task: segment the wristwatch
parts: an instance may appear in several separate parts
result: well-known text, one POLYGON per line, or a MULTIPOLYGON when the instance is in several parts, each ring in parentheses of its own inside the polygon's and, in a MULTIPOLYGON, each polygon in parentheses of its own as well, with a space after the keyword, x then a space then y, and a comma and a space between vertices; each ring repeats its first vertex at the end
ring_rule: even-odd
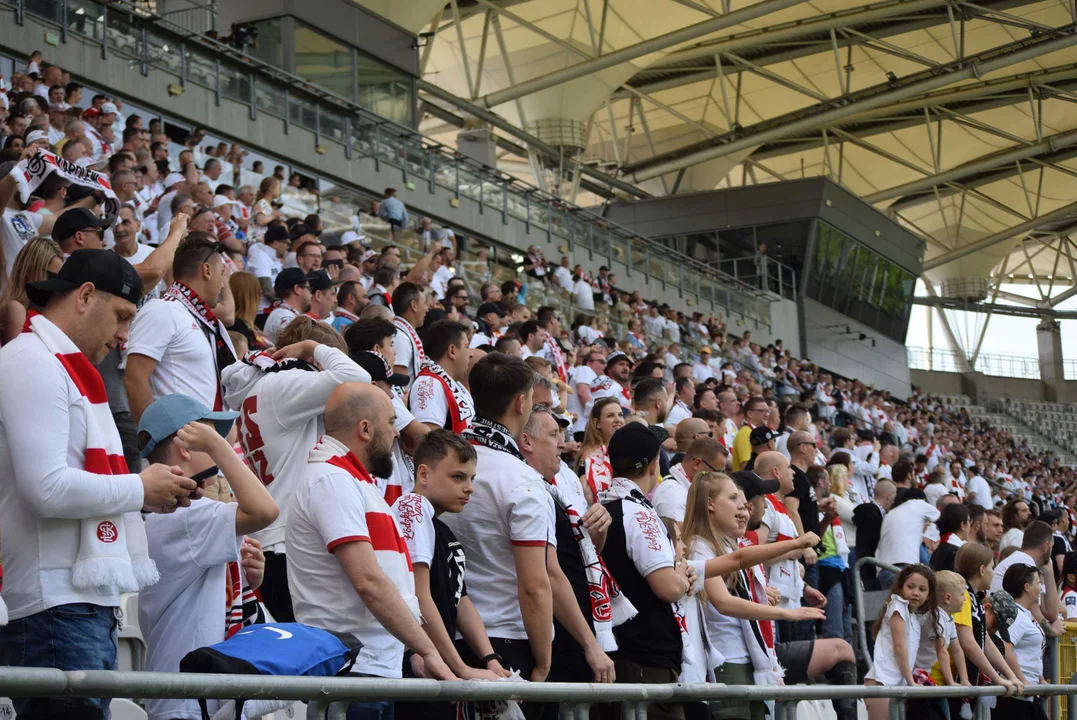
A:
POLYGON ((494 652, 489 654, 482 658, 482 662, 484 666, 488 665, 490 661, 495 660, 502 664, 503 664, 503 659, 498 653, 494 652))

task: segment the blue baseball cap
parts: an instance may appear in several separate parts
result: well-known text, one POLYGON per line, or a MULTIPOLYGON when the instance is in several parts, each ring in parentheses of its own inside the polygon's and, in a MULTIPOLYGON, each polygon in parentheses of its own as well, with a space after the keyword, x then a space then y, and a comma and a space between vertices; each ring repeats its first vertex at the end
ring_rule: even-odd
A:
POLYGON ((178 430, 191 422, 203 420, 208 420, 213 422, 218 432, 222 437, 226 437, 239 413, 229 411, 215 412, 198 401, 188 396, 180 394, 170 394, 157 399, 144 411, 138 426, 139 443, 145 438, 144 433, 148 436, 145 446, 139 448, 140 457, 146 458, 160 442, 175 434, 178 430))

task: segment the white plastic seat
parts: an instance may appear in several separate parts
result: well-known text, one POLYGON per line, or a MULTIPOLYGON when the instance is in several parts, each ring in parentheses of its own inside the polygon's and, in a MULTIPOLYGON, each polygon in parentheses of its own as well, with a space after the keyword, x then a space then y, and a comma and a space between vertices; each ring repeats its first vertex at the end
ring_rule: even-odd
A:
POLYGON ((113 699, 110 704, 111 720, 146 720, 148 716, 145 710, 130 699, 113 699))
POLYGON ((120 671, 141 671, 145 669, 147 650, 146 643, 138 623, 138 593, 121 594, 122 627, 118 632, 118 643, 117 666, 120 671))

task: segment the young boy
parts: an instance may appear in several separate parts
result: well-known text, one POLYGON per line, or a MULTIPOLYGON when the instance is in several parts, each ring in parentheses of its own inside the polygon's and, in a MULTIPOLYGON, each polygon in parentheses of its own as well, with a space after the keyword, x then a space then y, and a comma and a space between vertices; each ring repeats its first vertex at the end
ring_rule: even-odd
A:
MULTIPOLYGON (((467 594, 465 582, 465 558, 463 549, 450 529, 437 517, 445 512, 459 513, 469 501, 476 468, 475 449, 461 437, 447 430, 435 428, 424 437, 415 454, 415 485, 413 491, 398 498, 391 507, 413 562, 416 593, 426 632, 453 673, 461 679, 496 679, 510 674, 501 666, 501 658, 494 652, 481 619, 467 594), (461 657, 453 641, 457 631, 485 669, 470 667, 461 657)), ((397 718, 456 718, 455 703, 397 703, 396 711, 397 718)), ((419 669, 405 661, 404 677, 415 677, 419 669)))
MULTIPOLYGON (((924 619, 925 626, 922 632, 916 658, 915 667, 919 669, 930 669, 931 680, 937 685, 969 685, 967 669, 952 615, 961 610, 965 595, 965 582, 961 575, 953 571, 941 570, 936 573, 936 595, 938 610, 938 627, 929 630, 926 625, 930 620, 924 619), (953 670, 956 666, 958 675, 956 683, 953 670)), ((929 701, 917 701, 914 709, 923 713, 923 717, 931 719, 949 718, 949 704, 945 701, 929 701)))
MULTIPOLYGON (((227 623, 237 628, 242 615, 238 606, 226 600, 241 594, 240 567, 251 589, 256 589, 261 581, 265 561, 259 543, 243 536, 267 527, 278 516, 278 507, 259 479, 248 469, 226 438, 238 413, 213 411, 188 396, 173 394, 156 399, 144 412, 137 431, 141 457, 178 468, 201 486, 214 483, 222 473, 237 502, 223 502, 203 496, 173 513, 147 516, 146 527, 149 555, 156 563, 161 580, 141 592, 139 598, 139 623, 148 646, 147 671, 178 672, 180 660, 190 651, 224 641, 227 623)), ((149 720, 202 717, 196 700, 147 700, 149 720)))

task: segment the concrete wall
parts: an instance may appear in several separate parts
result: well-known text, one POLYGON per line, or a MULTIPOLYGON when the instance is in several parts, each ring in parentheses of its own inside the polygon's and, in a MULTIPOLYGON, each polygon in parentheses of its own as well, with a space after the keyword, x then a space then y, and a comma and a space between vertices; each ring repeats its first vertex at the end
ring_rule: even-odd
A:
POLYGON ((910 392, 910 373, 907 363, 906 349, 904 345, 883 337, 880 333, 849 319, 844 315, 812 300, 804 300, 804 328, 807 357, 817 364, 845 376, 854 378, 880 389, 886 389, 899 398, 906 398, 910 392), (872 348, 871 341, 859 341, 855 333, 862 332, 875 340, 876 346, 872 348), (841 334, 847 324, 855 335, 841 334))
MULTIPOLYGON (((1025 400, 1039 401, 1047 399, 1044 392, 1045 385, 1042 380, 1009 378, 984 375, 978 379, 984 397, 976 398, 982 403, 987 399, 1008 396, 1025 400)), ((911 383, 920 387, 926 392, 937 394, 966 394, 971 396, 970 385, 966 380, 963 384, 963 377, 961 373, 923 370, 910 370, 911 383)), ((1071 398, 1077 391, 1077 381, 1070 380, 1065 382, 1071 398)))

